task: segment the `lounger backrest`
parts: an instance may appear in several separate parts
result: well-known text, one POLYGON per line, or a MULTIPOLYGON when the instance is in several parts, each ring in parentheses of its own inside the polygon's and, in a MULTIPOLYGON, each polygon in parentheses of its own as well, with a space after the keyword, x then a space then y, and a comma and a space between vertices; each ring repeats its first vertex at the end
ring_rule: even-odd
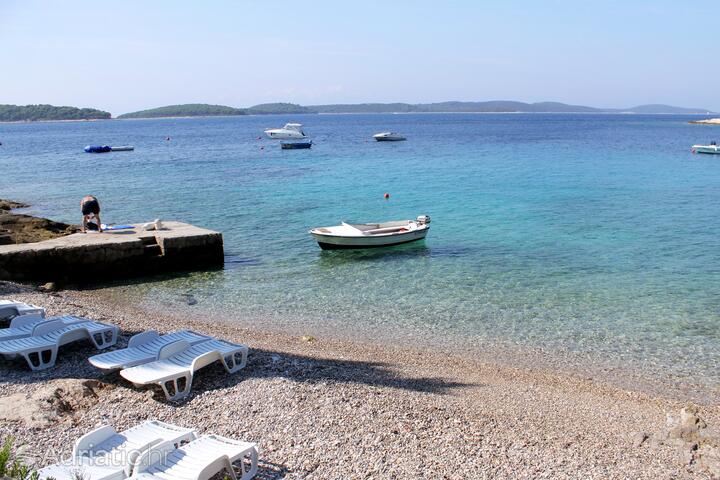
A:
POLYGON ((17 316, 12 319, 10 323, 9 328, 21 328, 36 324, 44 321, 43 317, 38 314, 31 314, 25 315, 17 316))
MULTIPOLYGON (((68 325, 60 319, 57 319, 39 323, 34 327, 31 335, 34 337, 38 337, 47 335, 68 328, 68 325)), ((77 327, 77 325, 73 325, 72 327, 77 327)))
POLYGON ((190 344, 185 340, 178 340, 162 347, 158 353, 157 359, 160 360, 170 357, 186 350, 190 348, 190 344))
POLYGON ((130 338, 127 348, 135 348, 159 338, 158 332, 154 330, 147 331, 137 334, 130 338))

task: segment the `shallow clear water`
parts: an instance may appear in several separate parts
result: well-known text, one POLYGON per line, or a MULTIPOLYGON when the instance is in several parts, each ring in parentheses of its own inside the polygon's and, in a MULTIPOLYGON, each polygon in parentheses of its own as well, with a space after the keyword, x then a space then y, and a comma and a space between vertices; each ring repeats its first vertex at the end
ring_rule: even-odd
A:
POLYGON ((77 223, 79 198, 91 192, 101 199, 104 221, 122 223, 160 218, 182 220, 223 231, 227 254, 225 270, 132 286, 129 292, 160 308, 177 307, 179 294, 191 291, 200 302, 192 310, 307 332, 349 331, 368 339, 407 341, 407 335, 465 340, 471 345, 499 342, 634 362, 716 382, 720 365, 720 158, 690 154, 690 145, 720 137, 720 128, 689 125, 684 116, 596 115, 455 115, 347 115, 246 117, 0 125, 0 197, 31 202, 30 212, 77 223), (340 222, 412 218, 427 213, 434 220, 426 242, 366 252, 322 252, 307 233, 308 228, 340 222), (281 151, 278 144, 258 137, 264 128, 279 126, 290 120, 301 121, 316 143, 310 151, 281 151), (93 155, 81 151, 89 143, 135 144, 136 152, 93 155), (375 143, 370 135, 389 129, 407 134, 406 143, 375 143))

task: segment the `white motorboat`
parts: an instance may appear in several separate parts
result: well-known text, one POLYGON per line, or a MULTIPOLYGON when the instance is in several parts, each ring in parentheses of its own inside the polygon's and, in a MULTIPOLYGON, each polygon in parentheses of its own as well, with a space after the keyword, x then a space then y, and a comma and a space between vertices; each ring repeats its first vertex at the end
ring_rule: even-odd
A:
POLYGON ((423 215, 414 220, 391 221, 379 223, 351 224, 343 222, 339 226, 320 227, 312 229, 309 233, 315 238, 321 248, 326 250, 339 249, 356 249, 380 247, 397 245, 424 239, 429 231, 430 217, 423 215))
POLYGON ((373 135, 373 138, 377 141, 403 141, 407 139, 400 134, 392 132, 384 132, 373 135))
POLYGON ((711 142, 710 145, 693 145, 691 149, 692 153, 715 154, 720 154, 720 146, 718 146, 716 142, 711 142))
POLYGON ((307 138, 306 134, 301 130, 302 125, 298 123, 287 123, 284 127, 276 129, 270 129, 263 131, 268 137, 278 139, 292 139, 307 138))

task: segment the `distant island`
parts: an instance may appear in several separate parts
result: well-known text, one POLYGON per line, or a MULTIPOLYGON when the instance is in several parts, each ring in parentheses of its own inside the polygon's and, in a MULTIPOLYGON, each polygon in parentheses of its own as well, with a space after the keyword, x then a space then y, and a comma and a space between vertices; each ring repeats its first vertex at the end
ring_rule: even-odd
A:
POLYGON ((309 107, 302 106, 297 104, 287 103, 268 103, 256 105, 247 109, 249 114, 309 114, 318 113, 318 112, 309 107))
POLYGON ((145 118, 180 117, 211 116, 224 116, 247 115, 246 109, 240 109, 228 106, 204 104, 183 104, 181 105, 173 105, 161 107, 124 114, 116 117, 120 119, 145 118))
POLYGON ((606 109, 553 102, 528 103, 512 101, 466 102, 453 101, 447 102, 420 104, 390 103, 338 104, 304 106, 291 103, 266 103, 247 108, 239 108, 216 105, 197 104, 168 106, 121 115, 117 118, 145 118, 231 115, 300 114, 331 114, 374 113, 607 113, 652 114, 704 114, 713 113, 709 110, 701 108, 687 108, 656 104, 637 106, 625 109, 606 109))
POLYGON ((112 115, 108 112, 90 108, 79 108, 67 106, 55 106, 43 104, 37 105, 27 105, 23 106, 2 104, 0 107, 0 122, 44 121, 92 120, 105 119, 110 119, 112 115))
MULTIPOLYGON (((553 102, 528 103, 512 101, 497 101, 475 102, 451 101, 447 102, 411 104, 405 103, 384 103, 338 104, 304 106, 291 103, 266 103, 245 108, 207 104, 188 104, 172 105, 123 114, 116 118, 123 119, 223 116, 285 114, 334 114, 387 113, 615 113, 644 114, 713 114, 710 110, 702 108, 687 108, 656 104, 638 106, 625 109, 607 109, 553 102)), ((0 105, 0 122, 89 120, 112 119, 110 112, 89 108, 79 108, 67 106, 37 105, 0 105)))
POLYGON ((644 105, 623 109, 607 109, 552 102, 529 103, 509 101, 466 102, 452 101, 447 102, 420 104, 394 103, 344 104, 334 105, 319 105, 309 106, 309 108, 319 113, 624 113, 647 114, 704 114, 711 113, 709 109, 699 108, 687 108, 656 104, 650 105, 644 105))

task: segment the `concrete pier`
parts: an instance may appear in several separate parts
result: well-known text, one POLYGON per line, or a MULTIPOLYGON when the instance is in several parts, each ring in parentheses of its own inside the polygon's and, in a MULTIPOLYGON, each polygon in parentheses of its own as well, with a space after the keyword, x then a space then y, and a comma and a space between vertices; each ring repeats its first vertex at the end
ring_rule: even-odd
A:
POLYGON ((157 231, 144 231, 139 224, 132 229, 97 233, 78 233, 37 243, 0 246, 0 279, 13 281, 90 283, 100 280, 110 280, 208 268, 222 267, 224 261, 223 240, 220 233, 180 222, 163 222, 165 228, 157 231))

